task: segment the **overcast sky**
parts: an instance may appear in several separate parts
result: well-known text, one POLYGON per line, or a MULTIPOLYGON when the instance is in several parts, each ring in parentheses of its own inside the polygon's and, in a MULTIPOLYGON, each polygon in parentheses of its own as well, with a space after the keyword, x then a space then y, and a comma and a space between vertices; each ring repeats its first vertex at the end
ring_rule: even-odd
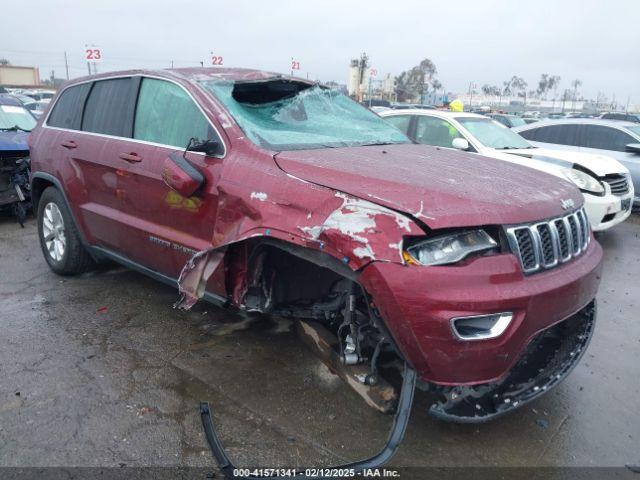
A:
POLYGON ((139 67, 168 68, 172 59, 176 66, 198 65, 201 59, 209 63, 210 50, 223 57, 225 66, 241 66, 289 72, 291 56, 300 61, 302 76, 346 83, 349 60, 366 51, 380 77, 388 72, 395 75, 428 57, 436 64, 441 82, 448 91, 466 91, 471 81, 477 84, 500 84, 515 74, 523 77, 534 89, 542 72, 562 76, 561 91, 576 77, 584 82, 580 92, 593 98, 601 91, 623 103, 629 95, 633 103, 640 103, 640 0, 537 0, 528 2, 492 0, 452 1, 388 0, 384 1, 314 0, 281 1, 277 0, 188 0, 184 1, 138 0, 110 0, 98 3, 86 0, 3 1, 0 35, 0 55, 17 65, 37 65, 45 77, 54 68, 58 77, 64 77, 64 50, 68 54, 71 78, 87 73, 82 54, 86 43, 102 47, 105 61, 97 67, 99 71, 139 67))

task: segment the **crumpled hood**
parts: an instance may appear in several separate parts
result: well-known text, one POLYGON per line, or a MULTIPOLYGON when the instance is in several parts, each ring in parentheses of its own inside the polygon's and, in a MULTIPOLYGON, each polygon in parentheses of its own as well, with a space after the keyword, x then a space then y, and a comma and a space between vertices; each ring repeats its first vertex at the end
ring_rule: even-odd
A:
POLYGON ((307 181, 329 187, 407 214, 419 219, 431 228, 439 228, 496 224, 513 224, 530 222, 563 214, 561 200, 572 198, 577 208, 584 202, 578 189, 568 182, 530 168, 473 154, 421 145, 408 144, 278 152, 274 157, 280 168, 289 174, 307 181))
POLYGON ((582 152, 566 150, 555 150, 543 148, 533 148, 531 149, 522 149, 503 151, 505 155, 518 155, 535 161, 536 163, 541 162, 546 164, 557 170, 564 168, 571 168, 575 165, 579 165, 587 169, 600 177, 610 174, 621 173, 628 173, 628 169, 612 157, 603 155, 583 153, 582 152))
POLYGON ((19 131, 18 132, 12 131, 0 131, 0 152, 5 151, 21 151, 28 150, 27 137, 28 139, 28 133, 19 131))

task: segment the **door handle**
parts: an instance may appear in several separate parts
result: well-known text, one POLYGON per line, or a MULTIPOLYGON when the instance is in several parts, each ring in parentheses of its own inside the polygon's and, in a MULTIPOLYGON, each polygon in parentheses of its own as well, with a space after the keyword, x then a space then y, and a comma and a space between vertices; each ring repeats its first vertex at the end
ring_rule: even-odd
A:
POLYGON ((63 141, 60 145, 68 149, 73 149, 78 147, 76 146, 78 146, 76 142, 72 140, 68 141, 63 141))
POLYGON ((142 157, 138 156, 136 153, 132 152, 130 153, 122 153, 119 155, 119 159, 120 158, 131 163, 136 163, 142 161, 142 157))

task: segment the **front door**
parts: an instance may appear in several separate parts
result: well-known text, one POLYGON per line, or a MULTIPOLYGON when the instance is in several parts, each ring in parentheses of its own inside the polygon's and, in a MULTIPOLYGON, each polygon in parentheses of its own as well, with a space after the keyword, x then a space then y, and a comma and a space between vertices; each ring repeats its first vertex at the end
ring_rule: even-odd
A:
POLYGON ((162 79, 143 77, 140 84, 131 140, 117 143, 118 148, 109 152, 113 161, 123 163, 121 168, 119 202, 129 228, 126 248, 127 256, 134 261, 176 279, 186 261, 196 252, 211 247, 218 202, 217 186, 222 165, 224 149, 215 129, 186 89, 175 83, 162 79), (214 139, 220 143, 220 155, 206 156, 201 153, 189 152, 184 155, 205 177, 204 189, 190 198, 185 198, 171 189, 163 182, 162 173, 164 162, 172 152, 180 152, 181 156, 192 137, 201 140, 214 139))

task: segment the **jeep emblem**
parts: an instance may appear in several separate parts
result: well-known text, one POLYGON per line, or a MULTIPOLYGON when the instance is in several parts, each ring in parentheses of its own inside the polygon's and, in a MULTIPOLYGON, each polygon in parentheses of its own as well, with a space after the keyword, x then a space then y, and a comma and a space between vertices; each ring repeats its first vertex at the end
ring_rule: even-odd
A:
POLYGON ((575 205, 573 199, 562 199, 561 201, 561 205, 564 210, 567 210, 574 207, 575 205))

